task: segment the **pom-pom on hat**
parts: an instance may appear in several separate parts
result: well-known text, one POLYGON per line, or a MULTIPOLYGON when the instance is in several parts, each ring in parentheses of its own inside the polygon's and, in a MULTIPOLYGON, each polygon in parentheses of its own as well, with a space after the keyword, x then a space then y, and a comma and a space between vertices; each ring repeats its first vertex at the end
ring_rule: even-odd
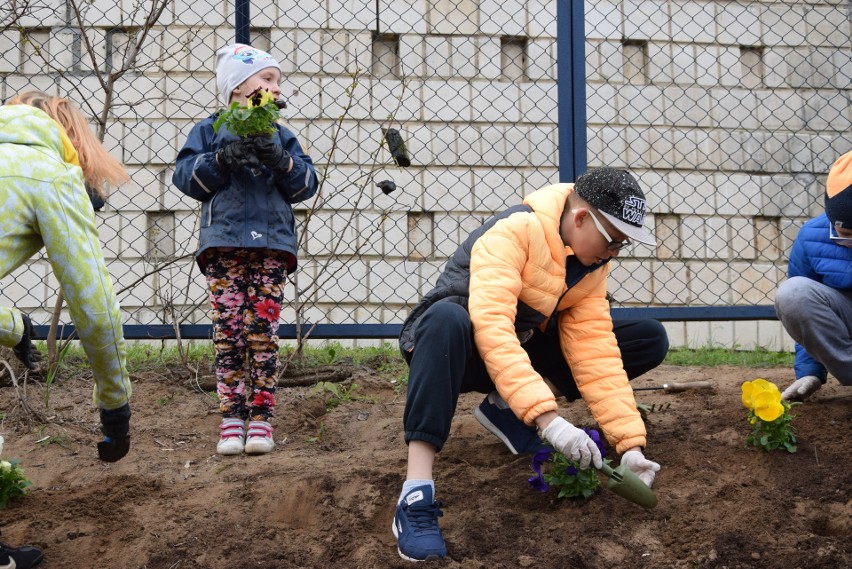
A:
POLYGON ((628 172, 608 167, 600 167, 581 175, 574 185, 576 194, 600 212, 619 231, 632 240, 651 246, 656 246, 656 238, 642 227, 646 211, 646 202, 644 194, 633 176, 628 172))
POLYGON ((233 90, 254 74, 266 68, 273 67, 277 68, 281 71, 278 61, 268 53, 244 44, 233 44, 217 49, 216 80, 220 102, 228 107, 233 90))
POLYGON ((835 229, 852 229, 852 150, 843 155, 835 161, 830 170, 826 181, 825 212, 830 222, 835 229))

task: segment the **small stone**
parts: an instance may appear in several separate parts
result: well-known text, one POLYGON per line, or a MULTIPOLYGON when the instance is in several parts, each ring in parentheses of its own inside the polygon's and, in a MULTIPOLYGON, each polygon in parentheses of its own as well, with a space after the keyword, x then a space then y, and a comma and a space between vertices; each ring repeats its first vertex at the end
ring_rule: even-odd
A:
POLYGON ((751 553, 751 558, 755 560, 759 560, 761 557, 759 553, 758 552, 755 552, 751 553))

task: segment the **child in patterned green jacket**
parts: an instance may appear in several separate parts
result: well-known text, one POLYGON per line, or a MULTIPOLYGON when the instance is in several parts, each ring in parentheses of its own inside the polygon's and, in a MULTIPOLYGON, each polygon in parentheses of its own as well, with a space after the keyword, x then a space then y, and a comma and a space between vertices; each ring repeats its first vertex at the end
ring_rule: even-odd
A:
MULTIPOLYGON (((0 278, 6 277, 44 247, 55 275, 60 284, 81 344, 91 365, 94 378, 93 402, 99 408, 104 440, 98 444, 99 458, 112 463, 128 453, 131 386, 126 365, 126 353, 119 306, 104 259, 87 187, 102 196, 107 183, 118 184, 130 179, 122 165, 111 156, 91 131, 83 114, 67 100, 28 90, 0 106, 0 202, 3 206, 0 216, 0 278)), ((13 348, 16 356, 31 370, 40 358, 33 343, 33 327, 28 316, 15 308, 0 307, 0 345, 13 348)))

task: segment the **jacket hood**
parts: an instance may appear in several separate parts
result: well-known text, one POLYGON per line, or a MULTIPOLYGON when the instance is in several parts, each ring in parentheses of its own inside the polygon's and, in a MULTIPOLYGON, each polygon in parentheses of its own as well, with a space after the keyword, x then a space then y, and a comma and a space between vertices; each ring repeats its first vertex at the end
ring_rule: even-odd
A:
POLYGON ((23 104, 0 106, 0 144, 7 143, 39 147, 57 156, 67 163, 79 166, 79 158, 76 150, 62 127, 42 110, 23 104))
POLYGON ((560 219, 568 197, 573 192, 574 184, 555 184, 547 186, 533 192, 524 199, 523 203, 530 206, 541 217, 548 220, 554 229, 558 232, 560 219))
POLYGON ((549 246, 555 259, 559 255, 573 254, 572 250, 562 242, 560 231, 560 221, 569 195, 574 191, 574 184, 564 183, 547 186, 533 192, 524 199, 523 203, 532 207, 535 213, 545 228, 549 246))

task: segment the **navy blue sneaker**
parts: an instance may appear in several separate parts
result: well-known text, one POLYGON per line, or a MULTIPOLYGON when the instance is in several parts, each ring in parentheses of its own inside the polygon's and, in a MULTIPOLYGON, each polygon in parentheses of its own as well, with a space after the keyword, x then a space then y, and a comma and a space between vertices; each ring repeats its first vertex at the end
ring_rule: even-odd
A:
POLYGON ((27 569, 33 568, 40 564, 43 559, 43 555, 41 551, 35 548, 28 546, 24 546, 16 548, 0 542, 0 568, 27 569))
POLYGON ((446 555, 446 547, 437 519, 443 515, 440 502, 433 500, 433 491, 430 485, 422 485, 411 490, 397 506, 392 528, 394 536, 398 539, 398 552, 401 558, 410 561, 426 561, 443 559, 446 555))
POLYGON ((549 446, 538 436, 536 427, 529 427, 516 417, 514 413, 503 400, 497 392, 493 390, 474 411, 474 415, 481 425, 501 440, 513 454, 532 454, 549 446))

